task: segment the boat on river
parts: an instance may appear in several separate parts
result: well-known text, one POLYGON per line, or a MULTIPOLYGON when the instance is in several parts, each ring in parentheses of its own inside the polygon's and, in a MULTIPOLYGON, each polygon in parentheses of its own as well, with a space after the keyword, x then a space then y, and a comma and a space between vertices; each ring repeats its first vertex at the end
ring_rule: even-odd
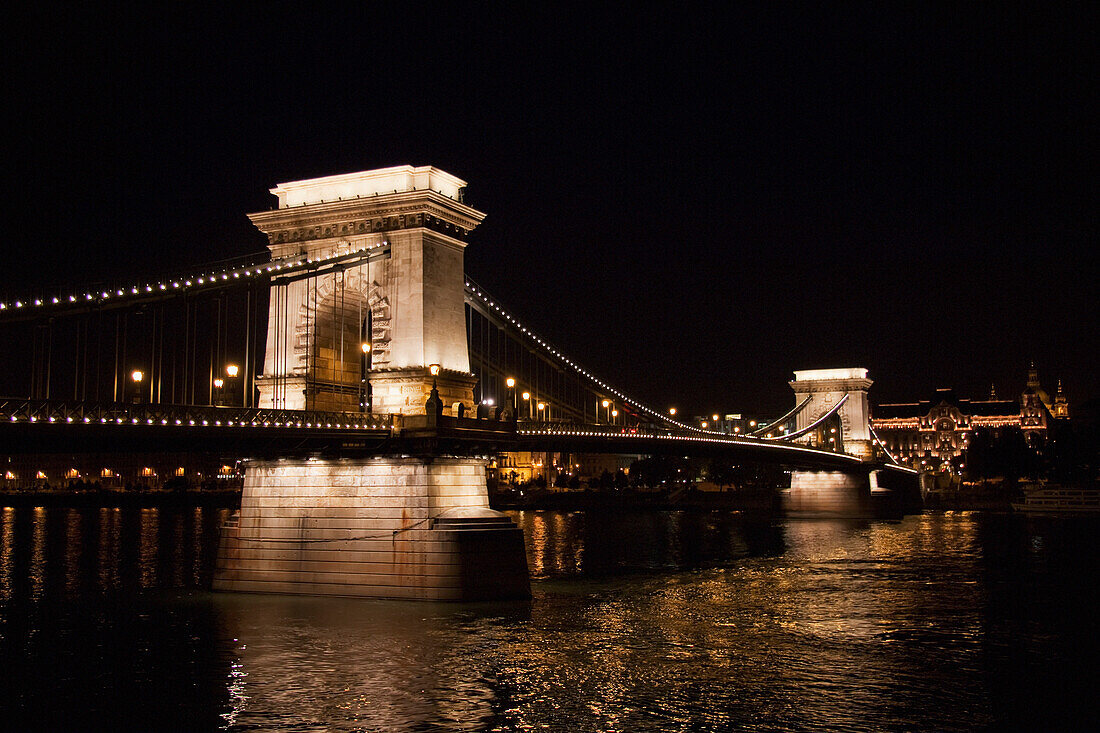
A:
POLYGON ((1055 484, 1032 484, 1024 486, 1024 502, 1012 502, 1013 510, 1031 515, 1046 515, 1063 514, 1100 516, 1100 488, 1066 487, 1055 484))

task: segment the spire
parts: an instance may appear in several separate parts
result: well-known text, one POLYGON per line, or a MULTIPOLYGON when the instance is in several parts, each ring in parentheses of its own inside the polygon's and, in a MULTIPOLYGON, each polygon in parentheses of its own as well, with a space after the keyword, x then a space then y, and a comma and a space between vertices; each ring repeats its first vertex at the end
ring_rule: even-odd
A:
POLYGON ((1029 365, 1027 387, 1034 389, 1038 389, 1040 385, 1039 382, 1038 372, 1034 362, 1032 360, 1029 365))
POLYGON ((1059 418, 1068 418, 1068 403, 1065 395, 1063 391, 1062 380, 1059 379, 1056 393, 1051 410, 1054 417, 1059 418))

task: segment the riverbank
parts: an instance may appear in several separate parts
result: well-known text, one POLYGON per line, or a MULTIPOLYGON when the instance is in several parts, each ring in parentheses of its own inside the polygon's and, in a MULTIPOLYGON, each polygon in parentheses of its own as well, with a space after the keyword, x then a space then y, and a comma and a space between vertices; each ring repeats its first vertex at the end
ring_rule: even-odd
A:
POLYGON ((551 510, 574 511, 603 510, 665 510, 688 509, 737 511, 757 513, 775 513, 781 510, 780 497, 777 491, 703 491, 691 489, 678 492, 634 490, 603 491, 583 490, 506 492, 490 493, 490 506, 498 510, 551 510))
POLYGON ((0 492, 0 506, 15 507, 128 507, 191 506, 236 508, 240 507, 241 493, 240 489, 191 489, 184 491, 158 490, 107 489, 79 491, 60 489, 56 490, 29 490, 0 492))

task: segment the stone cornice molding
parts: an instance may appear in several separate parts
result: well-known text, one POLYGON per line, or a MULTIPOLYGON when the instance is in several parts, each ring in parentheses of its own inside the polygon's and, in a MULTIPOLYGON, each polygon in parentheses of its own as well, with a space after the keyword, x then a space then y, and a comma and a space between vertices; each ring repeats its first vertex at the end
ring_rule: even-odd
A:
POLYGON ((282 208, 247 215, 253 224, 268 237, 270 244, 284 244, 297 241, 309 241, 334 237, 362 235, 378 232, 419 227, 425 227, 456 238, 463 238, 485 218, 486 214, 436 192, 428 190, 417 190, 282 208))
POLYGON ((795 392, 840 392, 865 391, 869 389, 874 381, 870 379, 863 378, 861 379, 836 379, 799 381, 793 380, 788 383, 795 392))

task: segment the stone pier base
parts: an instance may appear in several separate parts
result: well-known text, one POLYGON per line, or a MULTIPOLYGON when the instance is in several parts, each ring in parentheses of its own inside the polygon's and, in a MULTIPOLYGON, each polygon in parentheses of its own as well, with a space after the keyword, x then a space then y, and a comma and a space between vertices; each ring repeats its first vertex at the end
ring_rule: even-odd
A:
POLYGON ((241 513, 223 529, 214 584, 214 590, 441 600, 527 599, 530 589, 522 532, 507 516, 488 508, 484 460, 467 458, 435 458, 388 457, 349 459, 294 459, 251 461, 246 467, 241 513))
POLYGON ((792 471, 790 491, 784 493, 784 508, 789 516, 809 516, 862 518, 872 516, 871 488, 867 473, 850 474, 838 471, 792 471))

